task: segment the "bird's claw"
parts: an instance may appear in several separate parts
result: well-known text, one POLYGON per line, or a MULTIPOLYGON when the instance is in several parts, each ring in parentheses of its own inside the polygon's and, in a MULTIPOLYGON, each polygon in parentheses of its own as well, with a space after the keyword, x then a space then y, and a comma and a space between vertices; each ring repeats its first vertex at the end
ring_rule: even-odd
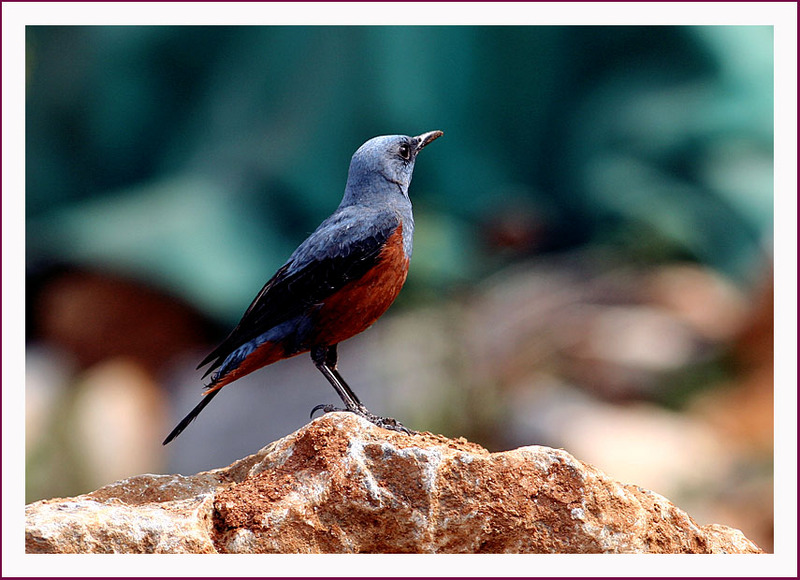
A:
POLYGON ((394 418, 382 417, 375 415, 362 406, 361 408, 339 408, 329 404, 320 404, 311 409, 310 418, 312 418, 316 412, 321 410, 325 413, 334 412, 351 412, 365 419, 375 425, 384 429, 396 431, 411 435, 419 433, 406 427, 394 418))
POLYGON ((411 435, 419 434, 417 432, 406 427, 401 423, 393 418, 375 416, 370 414, 370 416, 366 416, 365 418, 374 424, 385 429, 396 431, 411 435))
POLYGON ((312 420, 314 415, 317 411, 321 410, 325 413, 334 412, 347 411, 347 409, 338 408, 333 405, 329 404, 318 404, 311 410, 310 417, 312 420))

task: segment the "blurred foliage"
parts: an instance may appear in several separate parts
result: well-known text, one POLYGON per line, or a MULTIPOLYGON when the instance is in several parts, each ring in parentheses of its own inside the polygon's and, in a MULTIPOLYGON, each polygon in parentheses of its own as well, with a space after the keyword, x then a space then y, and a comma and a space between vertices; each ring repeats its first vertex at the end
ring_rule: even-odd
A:
POLYGON ((351 153, 372 135, 444 129, 446 137, 427 150, 417 167, 412 193, 418 224, 415 256, 404 301, 479 279, 527 255, 589 244, 606 245, 637 262, 689 257, 745 282, 772 229, 772 28, 767 26, 617 27, 446 26, 356 27, 28 26, 27 31, 26 175, 27 255, 30 273, 60 262, 103 268, 150 282, 188 300, 223 322, 235 321, 252 296, 292 250, 339 202, 351 153))

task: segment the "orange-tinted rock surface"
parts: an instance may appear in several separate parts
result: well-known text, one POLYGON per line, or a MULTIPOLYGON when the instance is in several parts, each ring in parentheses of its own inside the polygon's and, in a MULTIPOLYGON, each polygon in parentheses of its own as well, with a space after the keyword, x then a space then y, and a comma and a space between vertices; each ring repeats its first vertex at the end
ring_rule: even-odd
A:
POLYGON ((636 486, 619 483, 564 451, 534 445, 495 454, 463 439, 454 440, 427 433, 411 436, 380 429, 348 413, 331 413, 231 466, 194 475, 144 475, 126 479, 80 497, 39 501, 26 506, 26 550, 30 553, 339 553, 377 552, 448 553, 757 553, 762 551, 737 530, 720 525, 698 526, 690 516, 659 495, 636 486))

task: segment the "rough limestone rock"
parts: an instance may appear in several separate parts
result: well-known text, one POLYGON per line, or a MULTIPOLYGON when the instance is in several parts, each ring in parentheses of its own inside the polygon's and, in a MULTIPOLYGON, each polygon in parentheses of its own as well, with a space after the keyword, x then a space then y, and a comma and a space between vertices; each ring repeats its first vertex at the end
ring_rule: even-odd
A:
POLYGON ((179 475, 144 475, 127 479, 75 498, 38 501, 26 507, 26 550, 30 553, 330 553, 334 552, 515 553, 757 553, 761 550, 739 531, 720 525, 701 526, 663 497, 636 486, 619 483, 563 451, 535 445, 495 454, 463 439, 453 440, 427 433, 409 436, 380 429, 349 413, 330 413, 233 465, 188 477, 179 475))

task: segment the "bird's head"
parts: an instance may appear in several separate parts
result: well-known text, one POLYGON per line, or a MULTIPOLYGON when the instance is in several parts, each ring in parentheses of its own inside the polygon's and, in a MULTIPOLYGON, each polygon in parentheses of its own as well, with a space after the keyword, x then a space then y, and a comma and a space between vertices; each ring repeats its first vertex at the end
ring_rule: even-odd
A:
POLYGON ((429 143, 443 135, 442 131, 437 130, 424 133, 415 137, 396 135, 375 137, 363 144, 354 154, 351 161, 345 198, 352 202, 361 201, 364 195, 380 191, 399 191, 407 198, 416 158, 419 152, 429 143))

